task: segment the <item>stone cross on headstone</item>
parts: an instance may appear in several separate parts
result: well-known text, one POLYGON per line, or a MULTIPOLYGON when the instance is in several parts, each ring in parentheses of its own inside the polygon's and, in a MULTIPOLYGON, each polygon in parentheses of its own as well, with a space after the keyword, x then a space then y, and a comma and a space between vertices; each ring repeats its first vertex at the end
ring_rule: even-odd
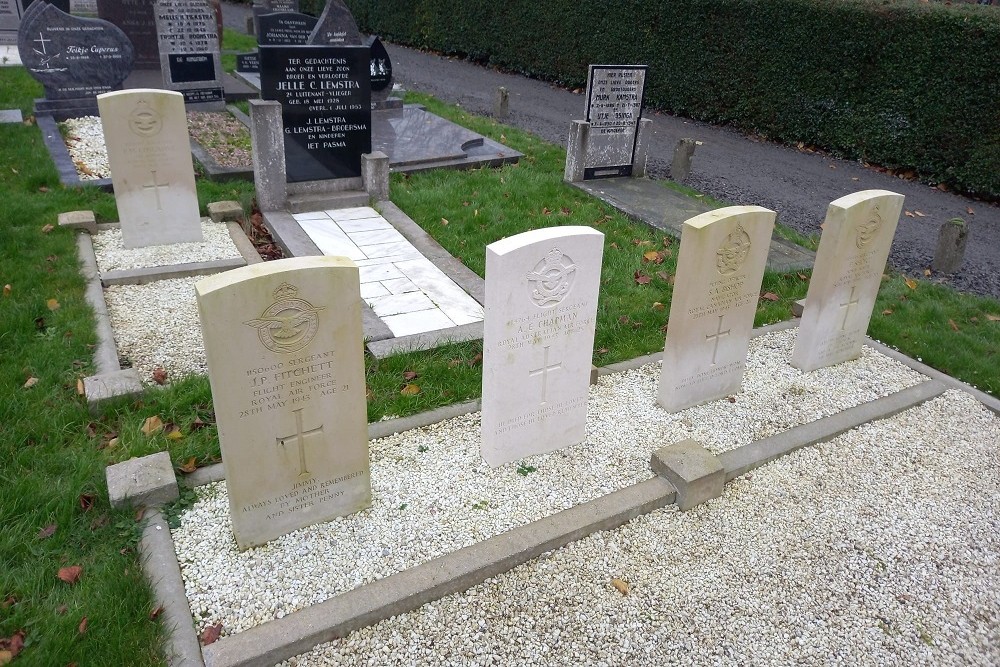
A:
POLYGON ((851 194, 834 201, 829 206, 806 299, 806 303, 791 360, 792 365, 806 372, 859 357, 873 309, 904 199, 902 195, 882 190, 871 190, 851 194))
POLYGON ((371 503, 359 272, 351 260, 343 257, 299 257, 250 266, 211 276, 195 284, 234 532, 239 548, 255 547, 296 529, 356 512, 371 503))
POLYGON ((604 235, 588 227, 570 226, 533 230, 487 245, 485 318, 483 347, 482 456, 493 467, 531 455, 548 452, 582 442, 585 436, 586 416, 604 235))
POLYGON ((661 406, 672 412, 739 392, 746 364, 746 357, 776 213, 760 207, 744 206, 723 208, 694 217, 684 223, 663 358, 658 399, 661 406))

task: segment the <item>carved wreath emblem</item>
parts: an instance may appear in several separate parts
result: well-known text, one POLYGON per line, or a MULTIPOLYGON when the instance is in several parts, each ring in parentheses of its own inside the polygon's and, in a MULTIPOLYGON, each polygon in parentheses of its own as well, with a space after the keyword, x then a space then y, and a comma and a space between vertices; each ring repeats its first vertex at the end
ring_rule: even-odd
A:
POLYGON ((275 302, 264 310, 260 318, 248 320, 243 324, 256 328, 260 342, 270 351, 288 353, 300 350, 310 343, 316 335, 319 324, 318 313, 324 307, 315 307, 307 301, 297 297, 298 288, 283 282, 274 292, 275 302))
POLYGON ((872 243, 877 236, 882 224, 882 220, 877 208, 873 212, 872 217, 866 221, 859 224, 856 230, 856 245, 858 249, 863 249, 872 243))
POLYGON ((547 306, 559 303, 568 295, 574 282, 577 268, 570 258, 557 248, 553 248, 534 266, 533 270, 526 274, 526 279, 532 284, 531 299, 537 306, 547 306))
POLYGON ((729 234, 717 251, 717 269, 721 275, 728 276, 738 271, 746 260, 751 248, 751 240, 748 234, 741 225, 737 225, 736 229, 729 234))

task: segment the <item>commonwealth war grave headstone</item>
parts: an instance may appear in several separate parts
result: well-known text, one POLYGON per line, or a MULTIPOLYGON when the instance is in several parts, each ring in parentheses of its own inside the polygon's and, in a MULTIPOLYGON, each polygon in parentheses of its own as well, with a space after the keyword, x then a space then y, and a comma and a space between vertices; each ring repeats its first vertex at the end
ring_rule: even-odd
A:
POLYGON ((776 215, 772 210, 754 206, 725 207, 686 220, 683 227, 657 400, 667 411, 672 412, 738 392, 742 383, 751 333, 776 215))
POLYGON ((109 21, 120 28, 129 38, 135 50, 135 67, 139 69, 158 69, 160 65, 154 7, 156 0, 97 0, 97 9, 99 18, 109 21))
POLYGON ((183 93, 185 103, 197 109, 220 109, 224 108, 225 97, 222 79, 222 70, 215 13, 207 0, 156 0, 156 24, 163 81, 165 88, 183 93))
POLYGON ((102 94, 98 100, 124 245, 129 248, 187 242, 199 242, 203 240, 183 97, 179 93, 148 88, 102 94))
POLYGON ((570 226, 533 230, 487 245, 486 296, 483 350, 482 433, 481 454, 493 467, 528 456, 548 452, 583 442, 585 438, 587 405, 595 329, 604 235, 588 227, 570 226))
POLYGON ((882 190, 868 190, 838 198, 829 205, 792 357, 791 364, 805 372, 857 358, 861 355, 861 351, 904 200, 902 195, 882 190))
POLYGON ((371 110, 369 80, 369 49, 365 47, 281 46, 260 49, 262 99, 278 101, 281 105, 287 179, 289 183, 361 176, 361 155, 371 152, 371 110))
POLYGON ((22 0, 0 0, 0 45, 12 45, 17 43, 17 34, 23 12, 22 0))
POLYGON ((647 66, 590 65, 586 95, 586 122, 590 123, 590 127, 584 174, 585 179, 631 175, 644 96, 644 83, 647 66))
POLYGON ((96 95, 118 89, 132 70, 134 55, 132 44, 120 29, 107 21, 72 16, 45 2, 39 0, 26 9, 18 32, 18 47, 20 58, 30 74, 44 85, 45 100, 36 100, 36 110, 69 116, 83 115, 96 112, 96 95))
POLYGON ((359 270, 345 257, 303 257, 265 263, 214 275, 195 284, 225 473, 234 533, 240 549, 259 545, 296 529, 356 512, 371 504, 359 270))

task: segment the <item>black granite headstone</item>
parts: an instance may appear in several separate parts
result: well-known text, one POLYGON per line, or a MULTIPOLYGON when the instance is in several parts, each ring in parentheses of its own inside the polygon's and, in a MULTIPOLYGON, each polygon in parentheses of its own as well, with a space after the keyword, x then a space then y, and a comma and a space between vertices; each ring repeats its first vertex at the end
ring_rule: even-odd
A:
POLYGON ((361 35, 353 15, 342 0, 328 0, 327 4, 319 19, 317 24, 310 37, 308 43, 314 45, 354 45, 361 44, 361 35))
POLYGON ((277 13, 263 14, 258 17, 258 46, 299 45, 305 45, 317 23, 317 18, 303 14, 285 12, 287 13, 277 13))
POLYGON ((30 74, 44 85, 46 99, 54 104, 37 104, 38 111, 55 111, 89 106, 96 110, 96 95, 121 88, 121 84, 132 70, 134 59, 133 47, 127 36, 117 27, 107 21, 72 16, 45 2, 37 1, 24 12, 18 35, 18 47, 20 58, 30 74))
POLYGON ((370 69, 371 85, 372 92, 382 91, 391 88, 392 80, 392 65, 388 53, 381 41, 377 36, 372 36, 368 41, 368 45, 371 51, 370 69))
MULTIPOLYGON (((71 5, 70 0, 37 0, 40 2, 46 2, 66 13, 71 13, 71 5)), ((24 3, 25 11, 32 4, 34 4, 35 0, 29 0, 24 3)))
POLYGON ((368 47, 281 46, 260 48, 262 98, 279 101, 282 107, 287 182, 296 182, 361 176, 361 155, 371 151, 371 110, 369 80, 370 56, 368 47))
POLYGON ((155 0, 97 0, 98 17, 108 21, 122 29, 132 42, 136 55, 135 68, 140 69, 156 69, 160 67, 160 59, 158 50, 154 8, 155 0))
POLYGON ((238 72, 260 72, 260 66, 259 55, 257 51, 249 52, 235 55, 236 63, 235 70, 238 72))

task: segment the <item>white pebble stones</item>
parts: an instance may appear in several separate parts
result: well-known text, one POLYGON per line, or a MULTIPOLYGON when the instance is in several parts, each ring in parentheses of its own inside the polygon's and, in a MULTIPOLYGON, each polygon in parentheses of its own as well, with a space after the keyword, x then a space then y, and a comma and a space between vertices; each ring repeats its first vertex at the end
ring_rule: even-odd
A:
POLYGON ((188 595, 198 628, 222 622, 225 634, 233 634, 375 580, 651 477, 649 455, 656 448, 689 437, 699 438, 715 451, 730 449, 918 383, 924 377, 901 364, 867 348, 862 359, 806 375, 786 364, 794 344, 795 330, 774 332, 752 341, 744 394, 670 415, 656 405, 657 364, 603 377, 590 393, 587 441, 578 446, 492 470, 479 458, 479 414, 467 415, 371 442, 373 506, 359 514, 296 531, 262 547, 239 553, 231 534, 224 484, 201 487, 197 503, 183 515, 173 535, 188 595))
POLYGON ((77 118, 71 118, 59 124, 65 132, 65 143, 81 180, 93 180, 111 177, 101 119, 97 116, 84 116, 77 118))

